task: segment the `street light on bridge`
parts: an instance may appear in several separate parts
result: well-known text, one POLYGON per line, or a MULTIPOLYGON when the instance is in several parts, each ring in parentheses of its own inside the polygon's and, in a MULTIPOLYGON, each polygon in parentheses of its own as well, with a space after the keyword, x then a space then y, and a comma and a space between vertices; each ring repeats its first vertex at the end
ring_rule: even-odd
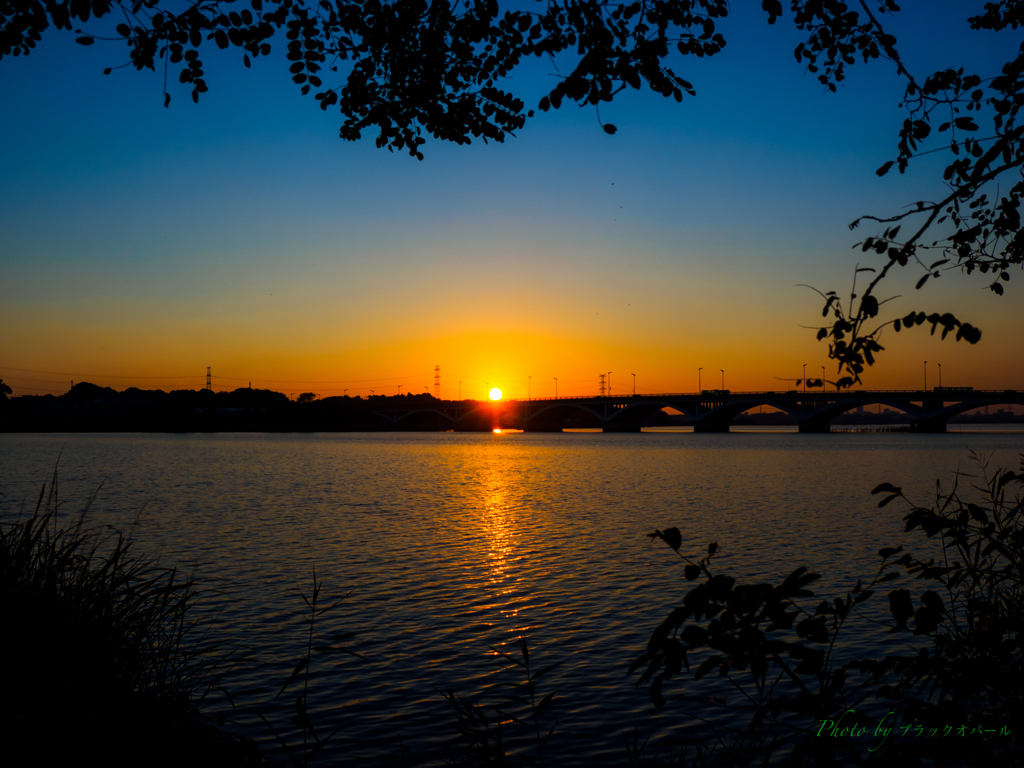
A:
POLYGON ((804 393, 806 393, 807 384, 806 377, 806 368, 807 364, 803 364, 803 375, 804 393))
POLYGON ((528 400, 532 399, 531 389, 532 385, 532 376, 528 376, 528 400))
POLYGON ((925 360, 924 363, 924 391, 927 391, 927 360, 925 360))
POLYGON ((938 363, 939 373, 939 385, 938 385, 941 390, 942 387, 942 367, 941 363, 938 363))
POLYGON ((636 393, 636 374, 632 372, 633 380, 633 394, 635 397, 636 393))
POLYGON ((558 381, 557 377, 553 377, 553 378, 555 382, 555 396, 556 400, 558 398, 557 389, 558 385, 558 381))
POLYGON ((702 368, 698 368, 698 394, 702 391, 701 378, 701 374, 702 368))
POLYGON ((610 398, 611 396, 611 376, 612 372, 607 372, 607 393, 610 398))
POLYGON ((722 374, 722 388, 723 392, 725 390, 724 377, 724 369, 720 369, 720 370, 722 374))

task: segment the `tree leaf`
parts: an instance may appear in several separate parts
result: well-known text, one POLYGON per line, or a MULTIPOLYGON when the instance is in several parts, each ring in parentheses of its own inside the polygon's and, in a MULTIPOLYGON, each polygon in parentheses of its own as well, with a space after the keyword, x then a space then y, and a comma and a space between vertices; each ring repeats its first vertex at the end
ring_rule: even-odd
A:
POLYGON ((657 530, 648 535, 653 539, 659 538, 666 542, 673 550, 678 551, 681 545, 681 535, 678 528, 673 527, 663 531, 657 530))
POLYGON ((906 629, 906 623, 909 618, 914 615, 914 610, 909 591, 904 589, 889 592, 890 609, 893 616, 896 621, 897 625, 892 631, 896 631, 900 629, 906 629))
POLYGON ((715 656, 707 659, 699 666, 695 674, 694 679, 699 680, 711 671, 716 668, 722 663, 722 656, 715 656))
POLYGON ((662 678, 659 674, 650 685, 649 691, 652 702, 657 709, 662 709, 667 702, 661 692, 662 678))
POLYGON ((763 10, 767 12, 769 16, 768 22, 770 25, 775 23, 778 18, 781 17, 783 12, 780 0, 763 0, 762 5, 763 10))

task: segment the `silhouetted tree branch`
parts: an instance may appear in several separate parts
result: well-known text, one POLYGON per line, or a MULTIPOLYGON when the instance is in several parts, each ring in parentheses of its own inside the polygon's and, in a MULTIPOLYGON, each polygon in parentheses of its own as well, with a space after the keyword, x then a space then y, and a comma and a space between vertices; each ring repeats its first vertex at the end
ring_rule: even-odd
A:
MULTIPOLYGON (((500 142, 523 126, 533 110, 524 113, 523 101, 497 86, 526 56, 550 56, 576 48, 580 60, 539 103, 540 110, 556 109, 566 98, 585 105, 608 101, 626 86, 640 88, 642 80, 658 93, 681 100, 684 92, 694 94, 692 86, 663 63, 671 48, 685 55, 707 56, 718 52, 725 43, 714 22, 728 13, 726 0, 662 1, 629 4, 571 0, 538 4, 542 12, 504 11, 495 0, 459 2, 412 0, 342 0, 314 2, 307 0, 198 0, 188 3, 170 0, 0 0, 0 56, 27 55, 49 27, 74 31, 84 46, 101 39, 127 42, 132 65, 141 70, 179 66, 179 82, 191 84, 193 101, 209 89, 200 50, 208 42, 221 49, 242 48, 244 66, 271 52, 273 37, 284 29, 291 77, 303 94, 312 92, 324 111, 337 104, 343 116, 340 138, 358 140, 366 129, 377 129, 377 146, 405 150, 422 160, 423 133, 465 145, 474 137, 500 142), (121 20, 105 36, 96 20, 109 15, 121 20), (93 31, 76 28, 92 21, 93 31)), ((165 105, 171 100, 165 86, 165 105)))
MULTIPOLYGON (((952 67, 918 79, 901 60, 895 43, 865 0, 858 1, 863 16, 841 3, 793 2, 797 26, 809 32, 808 42, 797 47, 796 55, 832 92, 858 54, 865 60, 882 57, 891 60, 906 83, 903 104, 908 114, 900 130, 896 158, 883 164, 875 173, 883 177, 895 163, 902 174, 914 157, 939 151, 949 152, 951 158, 942 175, 946 193, 937 201, 917 201, 907 210, 891 217, 861 216, 850 225, 852 230, 865 220, 887 225, 880 235, 871 236, 856 245, 887 258, 881 268, 856 268, 875 273, 859 297, 855 280, 847 307, 834 290, 821 294, 825 301, 822 316, 831 322, 818 330, 818 338, 829 340, 829 353, 844 375, 839 386, 852 386, 883 348, 879 342, 882 330, 891 324, 894 331, 928 323, 933 334, 941 326, 943 339, 950 333, 973 344, 980 340, 981 330, 949 313, 914 311, 886 323, 877 320, 881 303, 875 291, 894 266, 916 265, 922 272, 915 289, 952 268, 971 275, 975 270, 996 276, 989 288, 999 296, 1010 277, 1008 267, 1024 263, 1024 242, 1020 230, 1020 200, 1024 190, 1022 137, 1024 129, 1016 120, 1024 99, 1024 46, 1019 47, 1017 57, 1003 66, 1000 74, 984 78, 952 67), (937 133, 950 133, 949 147, 918 151, 919 144, 929 137, 938 121, 937 133), (974 138, 980 122, 992 121, 988 138, 974 138), (906 225, 912 234, 901 239, 900 230, 906 225), (1008 179, 1012 184, 1001 192, 999 182, 1008 179)), ((984 14, 967 19, 972 29, 1004 30, 1024 24, 1024 3, 1018 0, 986 4, 984 14)), ((877 3, 879 15, 900 10, 892 0, 877 3)))

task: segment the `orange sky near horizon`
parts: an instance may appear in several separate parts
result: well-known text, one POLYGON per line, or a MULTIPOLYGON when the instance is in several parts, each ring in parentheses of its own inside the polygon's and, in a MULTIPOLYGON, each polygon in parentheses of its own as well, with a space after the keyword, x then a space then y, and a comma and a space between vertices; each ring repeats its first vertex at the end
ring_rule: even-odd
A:
MULTIPOLYGON (((74 378, 121 390, 131 386, 147 389, 202 388, 208 362, 212 368, 214 389, 221 391, 249 385, 291 394, 310 390, 322 396, 434 392, 434 365, 440 365, 442 398, 485 398, 488 387, 499 386, 507 398, 548 397, 558 395, 596 395, 600 373, 611 372, 612 393, 631 392, 635 383, 637 393, 692 392, 701 387, 708 389, 723 386, 734 391, 789 389, 807 366, 807 377, 820 378, 822 365, 826 365, 826 380, 836 378, 813 334, 797 327, 788 333, 743 334, 741 329, 708 329, 703 338, 701 325, 644 328, 641 320, 631 327, 635 342, 626 331, 608 332, 608 338, 495 330, 373 343, 330 342, 329 333, 310 333, 288 345, 282 337, 271 346, 246 341, 228 327, 201 339, 167 333, 165 338, 136 328, 76 327, 74 333, 62 335, 66 348, 30 349, 6 358, 18 361, 18 369, 0 366, 0 376, 12 386, 15 394, 63 393, 74 378), (749 337, 745 346, 732 340, 749 337)), ((1024 369, 1019 356, 999 352, 1014 347, 1016 328, 993 325, 975 347, 929 336, 927 327, 884 337, 886 352, 864 378, 864 389, 917 389, 924 385, 926 359, 929 388, 938 384, 941 363, 943 385, 995 389, 1024 389, 1024 369)), ((48 328, 39 328, 41 341, 48 328)))
MULTIPOLYGON (((209 364, 217 391, 249 385, 290 393, 312 391, 324 396, 433 391, 433 366, 441 365, 441 394, 447 400, 462 396, 485 398, 487 385, 498 386, 511 398, 554 396, 556 376, 560 395, 596 395, 600 373, 611 372, 612 392, 632 391, 635 373, 637 393, 691 392, 702 387, 724 387, 736 391, 788 389, 807 363, 807 377, 838 378, 813 327, 821 318, 818 296, 794 284, 798 278, 835 283, 853 264, 793 264, 781 255, 754 262, 742 252, 728 260, 743 277, 725 291, 713 261, 694 250, 685 261, 629 264, 627 249, 564 255, 555 243, 542 256, 512 259, 501 253, 472 262, 468 257, 377 270, 306 257, 292 259, 304 280, 289 279, 287 266, 270 266, 254 276, 242 261, 220 266, 198 291, 194 275, 184 269, 120 269, 102 264, 39 277, 31 268, 9 268, 6 299, 0 304, 0 376, 19 394, 64 393, 73 378, 115 388, 201 388, 209 364), (455 274, 452 280, 436 279, 437 271, 455 274)), ((995 298, 978 278, 950 274, 919 293, 904 284, 916 275, 896 275, 892 289, 903 294, 896 312, 948 310, 984 329, 979 345, 930 336, 928 326, 882 336, 886 350, 864 376, 864 389, 921 388, 927 359, 929 387, 938 384, 940 362, 945 385, 993 389, 1024 389, 1024 355, 1009 353, 1024 348, 1024 306, 1011 294, 995 298)))

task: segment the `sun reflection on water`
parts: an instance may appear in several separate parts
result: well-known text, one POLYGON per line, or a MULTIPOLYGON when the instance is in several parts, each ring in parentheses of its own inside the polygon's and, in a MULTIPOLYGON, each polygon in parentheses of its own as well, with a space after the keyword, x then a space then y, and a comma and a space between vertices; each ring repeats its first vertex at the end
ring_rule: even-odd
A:
MULTIPOLYGON (((480 494, 484 537, 487 543, 487 558, 490 573, 489 584, 499 586, 509 575, 509 568, 515 548, 514 517, 510 506, 509 469, 497 462, 490 462, 481 476, 480 494)), ((513 591, 510 585, 508 589, 499 589, 497 594, 506 595, 513 591)))

